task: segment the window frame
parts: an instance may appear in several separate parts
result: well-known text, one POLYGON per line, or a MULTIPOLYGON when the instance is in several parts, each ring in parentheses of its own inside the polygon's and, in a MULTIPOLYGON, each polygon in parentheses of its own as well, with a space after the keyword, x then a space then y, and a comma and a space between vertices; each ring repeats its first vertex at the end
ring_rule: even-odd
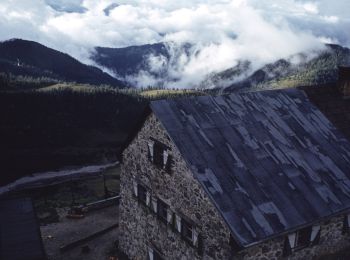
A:
POLYGON ((193 236, 194 228, 195 228, 193 224, 192 224, 188 221, 182 217, 181 220, 181 236, 185 241, 189 243, 193 246, 193 236), (188 232, 189 230, 189 234, 187 234, 188 232), (190 233, 190 237, 188 236, 190 233))
POLYGON ((146 187, 141 184, 138 183, 137 185, 138 201, 146 206, 147 206, 147 193, 148 191, 146 187), (144 200, 143 197, 143 193, 144 195, 144 200))
POLYGON ((158 219, 165 223, 166 224, 168 224, 168 217, 169 205, 162 200, 158 198, 157 199, 157 215, 158 219), (161 214, 164 213, 165 213, 165 215, 161 214))
POLYGON ((172 163, 172 156, 170 153, 171 149, 166 145, 159 141, 151 137, 147 145, 148 157, 149 161, 154 165, 159 168, 169 173, 171 173, 172 163), (167 153, 167 157, 166 164, 164 164, 164 155, 166 151, 167 153), (149 150, 152 149, 152 151, 149 150))
POLYGON ((295 231, 295 236, 294 247, 291 249, 293 250, 297 250, 305 248, 311 245, 311 242, 312 226, 308 226, 301 229, 296 232, 295 231), (301 241, 300 242, 301 235, 303 236, 301 241))
POLYGON ((149 245, 148 250, 147 260, 164 260, 163 256, 160 251, 154 248, 155 247, 150 247, 149 245), (150 256, 150 251, 152 251, 152 259, 150 256))

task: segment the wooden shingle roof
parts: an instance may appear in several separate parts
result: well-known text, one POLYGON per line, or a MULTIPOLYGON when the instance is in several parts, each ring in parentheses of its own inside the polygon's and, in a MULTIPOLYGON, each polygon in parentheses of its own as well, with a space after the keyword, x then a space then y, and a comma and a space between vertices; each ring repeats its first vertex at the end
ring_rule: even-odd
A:
POLYGON ((235 239, 240 246, 247 247, 283 233, 308 225, 350 209, 350 143, 309 100, 303 91, 294 89, 288 90, 269 91, 235 94, 214 97, 208 96, 156 101, 151 103, 152 110, 164 127, 184 158, 195 177, 201 184, 227 223, 235 239))

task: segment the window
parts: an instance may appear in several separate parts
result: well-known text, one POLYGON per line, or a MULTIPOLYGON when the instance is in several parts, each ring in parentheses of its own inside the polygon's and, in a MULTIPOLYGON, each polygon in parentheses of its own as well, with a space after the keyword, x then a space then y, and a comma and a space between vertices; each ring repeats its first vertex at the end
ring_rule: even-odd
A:
POLYGON ((194 226, 184 219, 182 217, 181 222, 181 234, 184 240, 185 240, 194 246, 198 246, 198 235, 197 231, 194 226))
POLYGON ((311 246, 319 244, 320 240, 321 232, 321 226, 319 225, 314 225, 302 229, 294 233, 289 234, 286 238, 284 244, 283 255, 286 256, 292 254, 293 250, 296 250, 304 248, 308 246, 311 246))
POLYGON ((151 162, 160 168, 161 168, 169 172, 170 172, 171 168, 171 156, 169 153, 169 148, 165 145, 159 142, 154 140, 150 140, 148 143, 148 157, 151 162))
POLYGON ((182 220, 182 224, 181 222, 182 226, 181 233, 184 239, 190 242, 192 242, 192 225, 191 225, 186 221, 183 219, 182 220))
POLYGON ((163 259, 159 251, 153 248, 149 248, 148 253, 148 260, 163 260, 163 259))
POLYGON ((162 201, 163 200, 158 199, 157 202, 157 214, 159 219, 165 223, 167 223, 168 213, 168 208, 169 208, 167 204, 162 201))
POLYGON ((159 142, 155 142, 154 147, 154 159, 153 163, 158 166, 163 167, 164 161, 164 155, 165 147, 161 144, 159 142))
POLYGON ((309 244, 310 246, 311 238, 311 234, 313 229, 312 226, 310 226, 302 229, 294 233, 289 234, 286 242, 287 242, 285 246, 287 246, 290 250, 295 249, 303 248, 308 246, 309 244))
POLYGON ((310 244, 312 228, 311 226, 302 229, 297 232, 296 235, 295 247, 301 248, 306 247, 310 244))
POLYGON ((143 186, 139 184, 138 185, 138 195, 139 201, 146 205, 147 203, 147 189, 143 186))
POLYGON ((350 214, 346 215, 345 214, 343 221, 343 225, 342 234, 349 234, 350 228, 349 229, 350 225, 350 214))

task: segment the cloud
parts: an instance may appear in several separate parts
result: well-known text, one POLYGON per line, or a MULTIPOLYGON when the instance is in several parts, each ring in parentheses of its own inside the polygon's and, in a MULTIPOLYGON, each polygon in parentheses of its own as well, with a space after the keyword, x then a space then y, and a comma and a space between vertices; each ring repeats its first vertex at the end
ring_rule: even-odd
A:
POLYGON ((90 53, 95 46, 120 47, 160 42, 170 42, 167 47, 171 55, 170 59, 160 56, 147 58, 152 73, 141 71, 135 75, 130 75, 129 80, 137 85, 158 84, 164 83, 164 77, 156 78, 153 72, 160 71, 168 75, 171 80, 165 84, 172 87, 188 87, 195 86, 208 74, 221 71, 237 65, 240 60, 251 60, 254 67, 300 52, 308 52, 322 48, 322 42, 335 42, 350 46, 349 20, 347 12, 350 8, 350 2, 346 0, 339 0, 336 5, 330 0, 309 1, 293 0, 215 0, 118 0, 37 0, 33 1, 11 0, 1 0, 0 5, 0 40, 6 40, 10 38, 22 38, 38 41, 48 46, 68 53, 86 63, 94 63, 89 59, 90 53), (181 52, 184 43, 192 43, 186 55, 181 52))

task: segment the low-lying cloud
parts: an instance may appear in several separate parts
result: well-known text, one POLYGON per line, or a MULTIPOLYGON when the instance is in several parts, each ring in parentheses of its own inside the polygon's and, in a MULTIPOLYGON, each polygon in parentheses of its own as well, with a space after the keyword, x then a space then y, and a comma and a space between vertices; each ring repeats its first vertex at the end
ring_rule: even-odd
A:
POLYGON ((168 74, 168 82, 161 77, 158 78, 148 71, 141 71, 128 77, 129 81, 138 86, 158 85, 163 84, 167 87, 196 87, 208 74, 218 72, 233 67, 243 60, 250 60, 254 68, 300 52, 309 52, 321 49, 325 41, 350 46, 349 18, 347 12, 350 8, 348 0, 337 1, 336 7, 331 0, 310 1, 284 0, 275 1, 271 0, 262 1, 256 0, 181 0, 177 1, 165 0, 134 0, 99 0, 39 0, 33 1, 11 0, 2 0, 0 4, 0 41, 12 38, 21 38, 38 41, 48 46, 70 54, 83 62, 92 64, 90 54, 95 46, 116 47, 162 42, 169 42, 168 49, 171 54, 170 60, 160 56, 152 56, 146 57, 151 70, 168 74), (182 47, 186 42, 191 44, 187 54, 181 53, 182 47))

